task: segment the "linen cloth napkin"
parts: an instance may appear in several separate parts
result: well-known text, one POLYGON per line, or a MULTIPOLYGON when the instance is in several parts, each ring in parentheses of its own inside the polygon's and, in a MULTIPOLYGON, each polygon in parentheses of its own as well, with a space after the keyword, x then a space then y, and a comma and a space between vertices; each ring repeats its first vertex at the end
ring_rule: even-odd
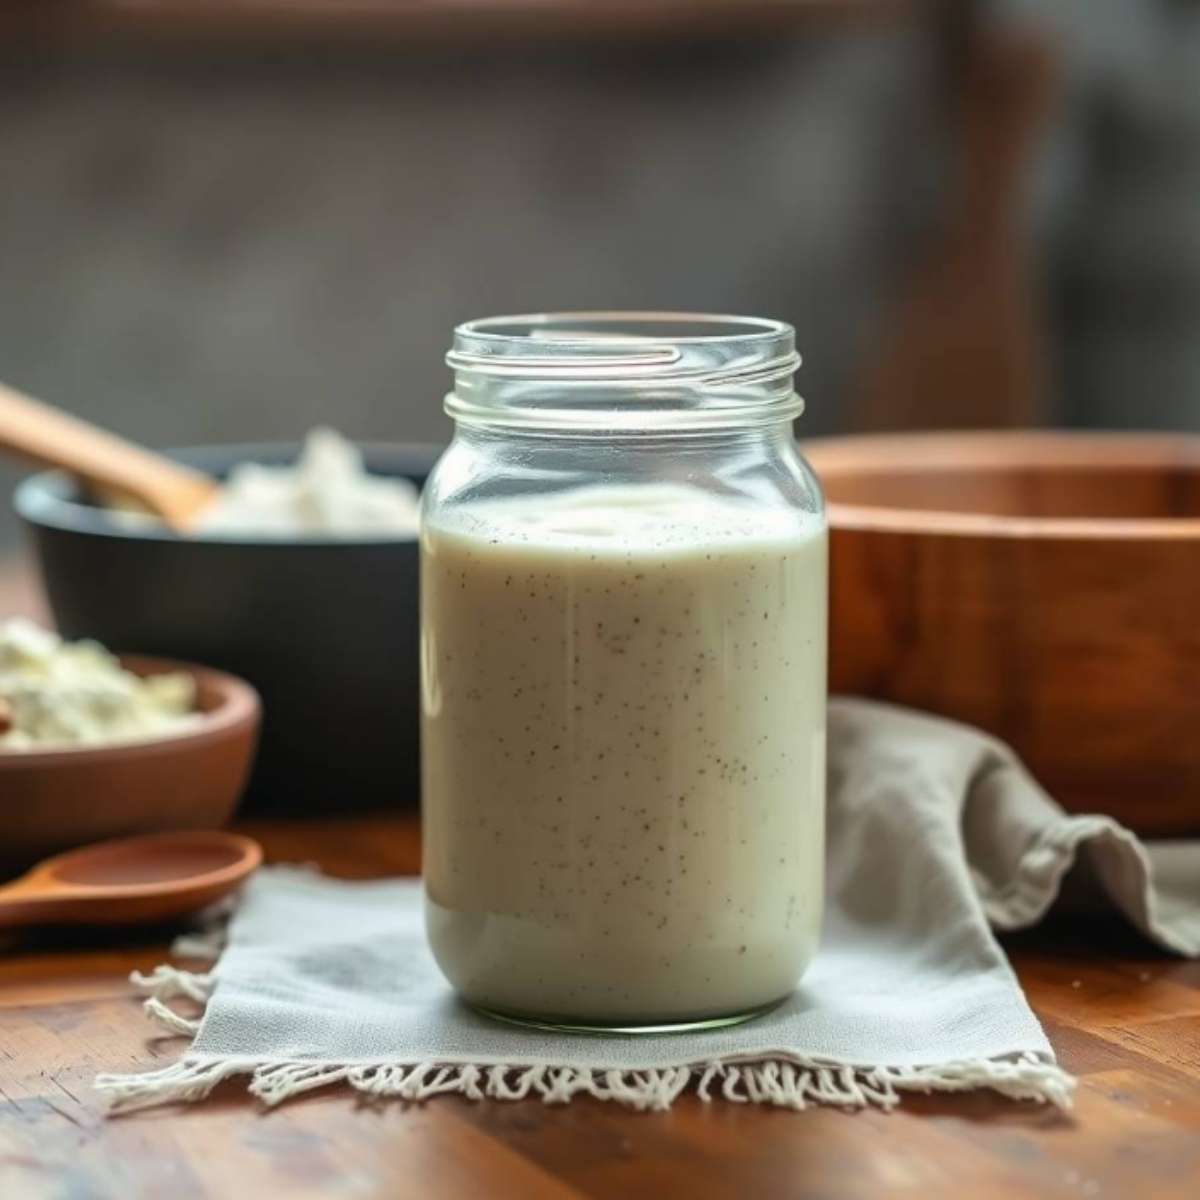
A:
POLYGON ((903 1089, 953 1091, 986 1086, 1011 1097, 1069 1106, 1073 1080, 1061 1069, 990 928, 1011 929, 1036 922, 1055 899, 1064 875, 1076 860, 1090 868, 1109 901, 1162 948, 1184 955, 1200 954, 1200 841, 1144 845, 1109 817, 1069 817, 1040 789, 1006 747, 974 729, 863 700, 836 700, 830 705, 827 904, 821 951, 795 994, 772 1012, 740 1026, 702 1033, 624 1036, 569 1035, 516 1028, 480 1017, 454 999, 424 944, 419 882, 402 880, 347 884, 294 868, 264 869, 245 890, 214 969, 200 975, 162 966, 150 977, 135 976, 153 1015, 194 1040, 179 1062, 162 1070, 96 1079, 116 1110, 202 1097, 228 1075, 246 1074, 251 1092, 269 1104, 340 1080, 369 1095, 421 1099, 450 1091, 472 1098, 514 1099, 532 1094, 557 1103, 583 1093, 645 1109, 664 1109, 689 1085, 703 1096, 802 1108, 815 1103, 892 1106, 903 1089), (164 1003, 181 995, 206 1006, 199 1021, 185 1018, 164 1003))

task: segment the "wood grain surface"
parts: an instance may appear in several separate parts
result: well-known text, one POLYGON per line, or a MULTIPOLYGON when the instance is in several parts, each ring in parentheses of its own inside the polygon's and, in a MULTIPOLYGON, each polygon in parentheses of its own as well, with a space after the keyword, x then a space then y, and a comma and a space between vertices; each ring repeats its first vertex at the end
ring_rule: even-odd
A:
POLYGON ((827 489, 831 530, 830 684, 835 691, 871 696, 953 717, 988 730, 1012 745, 1055 798, 1072 810, 1110 813, 1140 833, 1164 835, 1200 832, 1200 687, 1200 621, 1200 437, 1185 434, 1003 433, 851 437, 806 443, 805 450, 827 489))
MULTIPOLYGON (((0 944, 0 1196, 5 1200, 231 1200, 258 1196, 561 1200, 572 1197, 790 1197, 829 1200, 888 1197, 963 1198, 1194 1200, 1200 1193, 1200 965, 1162 956, 1121 925, 1057 924, 1007 940, 1017 972, 1065 1067, 1080 1077, 1072 1115, 979 1093, 956 1097, 910 1096, 894 1114, 816 1109, 798 1113, 681 1098, 668 1114, 635 1114, 585 1098, 554 1109, 535 1101, 472 1104, 455 1096, 420 1106, 394 1102, 372 1107, 336 1089, 264 1113, 233 1080, 203 1104, 106 1119, 89 1082, 98 1071, 142 1069, 175 1060, 185 1044, 149 1025, 126 977, 164 960, 171 932, 6 934, 0 944)), ((331 873, 354 879, 418 871, 420 830, 410 816, 391 820, 245 825, 274 861, 315 861, 331 873)), ((37 611, 38 599, 24 574, 0 567, 0 614, 37 611)))
MULTIPOLYGON (((443 1098, 424 1105, 365 1105, 339 1090, 307 1096, 272 1112, 262 1112, 233 1080, 206 1103, 105 1119, 88 1083, 95 1072, 170 1063, 185 1044, 150 1027, 125 979, 162 961, 169 930, 132 936, 48 934, 0 945, 0 1195, 7 1200, 284 1197, 518 1198, 651 1197, 951 1198, 1120 1198, 1193 1200, 1200 1192, 1200 965, 1160 956, 1126 929, 1059 925, 1009 940, 1019 977, 1067 1068, 1081 1077, 1074 1115, 979 1094, 954 1097, 910 1097, 895 1114, 815 1109, 800 1113, 682 1098, 668 1114, 636 1114, 583 1097, 564 1107, 443 1098)), ((352 878, 414 872, 419 868, 419 832, 414 817, 387 820, 249 825, 274 861, 318 861, 326 870, 352 878)))

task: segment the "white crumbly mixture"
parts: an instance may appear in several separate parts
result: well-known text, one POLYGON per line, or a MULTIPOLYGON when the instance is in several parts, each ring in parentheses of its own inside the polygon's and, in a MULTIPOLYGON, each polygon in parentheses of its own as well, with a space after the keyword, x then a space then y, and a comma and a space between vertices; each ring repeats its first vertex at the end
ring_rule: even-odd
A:
POLYGON ((419 521, 417 488, 408 480, 368 474, 358 448, 332 430, 319 428, 308 433, 300 459, 291 467, 270 467, 248 462, 236 466, 212 507, 203 514, 195 532, 200 536, 215 534, 257 535, 286 538, 308 535, 353 537, 379 535, 416 536, 419 521))
POLYGON ((65 642, 58 635, 22 618, 0 623, 0 752, 144 740, 173 732, 194 720, 195 684, 187 673, 170 673, 141 678, 122 668, 116 658, 94 641, 65 642))

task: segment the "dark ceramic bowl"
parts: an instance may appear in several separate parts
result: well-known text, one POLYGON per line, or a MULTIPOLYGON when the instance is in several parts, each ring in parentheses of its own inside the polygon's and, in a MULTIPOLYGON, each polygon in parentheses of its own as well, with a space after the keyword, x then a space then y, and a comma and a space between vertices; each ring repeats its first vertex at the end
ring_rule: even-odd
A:
MULTIPOLYGON (((86 503, 68 477, 52 471, 31 477, 18 486, 15 506, 31 532, 53 617, 65 637, 94 637, 112 649, 200 661, 247 678, 259 691, 264 705, 259 756, 244 811, 277 814, 325 813, 416 804, 419 795, 418 548, 416 540, 311 538, 300 541, 222 538, 184 539, 158 528, 125 528, 102 509, 86 503)), ((281 465, 295 460, 296 445, 234 445, 181 450, 175 456, 220 477, 241 460, 281 465)), ((363 446, 367 466, 373 473, 406 477, 422 486, 441 449, 416 445, 363 446)))

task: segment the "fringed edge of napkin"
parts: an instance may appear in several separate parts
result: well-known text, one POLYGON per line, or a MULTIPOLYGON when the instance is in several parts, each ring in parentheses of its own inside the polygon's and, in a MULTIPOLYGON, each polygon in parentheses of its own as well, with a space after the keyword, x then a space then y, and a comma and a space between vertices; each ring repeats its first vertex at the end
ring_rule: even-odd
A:
MULTIPOLYGON (((457 1094, 471 1100, 519 1100, 538 1095, 546 1104, 566 1103, 580 1093, 642 1111, 665 1111, 690 1085, 706 1103, 717 1096, 734 1103, 759 1103, 801 1111, 814 1105, 892 1110, 905 1091, 949 1093, 988 1088, 1015 1100, 1030 1100, 1069 1110, 1075 1081, 1067 1072, 1041 1055, 1026 1053, 993 1059, 966 1060, 921 1067, 861 1067, 795 1056, 739 1061, 728 1060, 657 1069, 614 1070, 497 1063, 427 1062, 297 1062, 189 1055, 167 1068, 142 1073, 97 1075, 93 1087, 109 1100, 111 1113, 121 1113, 162 1104, 201 1100, 228 1077, 249 1075, 248 1092, 269 1107, 317 1088, 344 1082, 365 1098, 423 1101, 442 1094, 457 1094)), ((180 997, 204 1007, 215 985, 214 974, 187 971, 163 964, 148 976, 134 971, 130 980, 145 996, 145 1012, 172 1033, 195 1037, 201 1019, 180 1014, 166 1002, 180 997)), ((176 944, 178 954, 216 959, 223 944, 224 930, 220 926, 176 944)))

